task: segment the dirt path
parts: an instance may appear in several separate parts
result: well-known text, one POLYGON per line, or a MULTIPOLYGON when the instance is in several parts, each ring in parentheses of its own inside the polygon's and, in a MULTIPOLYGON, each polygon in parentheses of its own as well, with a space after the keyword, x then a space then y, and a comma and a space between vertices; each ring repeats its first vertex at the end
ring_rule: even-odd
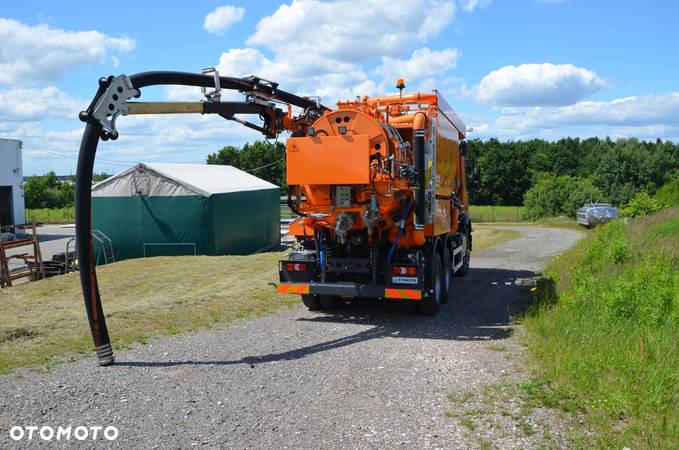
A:
MULTIPOLYGON (((566 425, 556 412, 528 406, 515 387, 526 375, 520 361, 522 348, 513 336, 508 314, 527 298, 521 280, 535 275, 551 257, 563 251, 581 236, 576 232, 562 229, 511 226, 524 236, 473 256, 471 270, 465 278, 456 278, 455 300, 433 318, 409 315, 392 306, 357 305, 333 314, 310 313, 301 307, 217 330, 157 340, 146 346, 117 353, 117 365, 99 369, 93 359, 62 365, 45 374, 27 373, 0 377, 0 448, 36 446, 40 440, 14 442, 9 439, 9 428, 14 425, 117 426, 120 435, 112 446, 131 448, 186 448, 192 445, 228 448, 510 448, 563 445, 566 425)), ((72 440, 69 444, 94 445, 72 440)))

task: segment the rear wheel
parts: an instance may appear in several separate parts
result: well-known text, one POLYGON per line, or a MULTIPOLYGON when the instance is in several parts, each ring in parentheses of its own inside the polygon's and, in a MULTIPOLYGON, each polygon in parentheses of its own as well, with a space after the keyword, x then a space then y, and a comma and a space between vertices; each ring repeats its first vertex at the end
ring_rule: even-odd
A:
POLYGON ((301 296, 303 304, 311 311, 317 311, 322 309, 320 300, 318 295, 306 294, 302 294, 301 296))
POLYGON ((432 263, 430 267, 429 284, 431 291, 428 296, 419 302, 419 310, 420 314, 432 316, 436 314, 441 304, 444 293, 443 266, 441 255, 439 252, 434 252, 432 263))

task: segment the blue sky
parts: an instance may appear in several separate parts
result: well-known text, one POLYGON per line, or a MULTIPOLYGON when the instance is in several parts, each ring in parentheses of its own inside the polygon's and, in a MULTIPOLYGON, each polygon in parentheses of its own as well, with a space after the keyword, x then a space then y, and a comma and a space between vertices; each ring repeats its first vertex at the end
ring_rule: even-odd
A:
MULTIPOLYGON (((99 76, 155 70, 200 71, 203 67, 217 66, 223 75, 243 76, 253 74, 278 81, 282 88, 305 95, 320 95, 326 104, 357 95, 378 95, 394 92, 394 79, 404 77, 409 91, 439 89, 473 130, 469 137, 513 139, 605 136, 679 140, 679 30, 679 6, 674 1, 498 0, 378 0, 323 2, 315 0, 298 0, 286 2, 203 1, 199 2, 123 1, 95 10, 91 1, 56 1, 5 2, 0 12, 0 137, 18 138, 25 142, 24 165, 26 175, 53 170, 62 174, 74 173, 81 126, 76 114, 91 100, 99 76)), ((260 138, 258 134, 216 117, 120 117, 120 140, 102 145, 96 169, 114 173, 138 161, 203 162, 206 155, 228 144, 238 145, 260 138)), ((199 90, 183 88, 154 88, 144 90, 142 100, 200 100, 199 90)))

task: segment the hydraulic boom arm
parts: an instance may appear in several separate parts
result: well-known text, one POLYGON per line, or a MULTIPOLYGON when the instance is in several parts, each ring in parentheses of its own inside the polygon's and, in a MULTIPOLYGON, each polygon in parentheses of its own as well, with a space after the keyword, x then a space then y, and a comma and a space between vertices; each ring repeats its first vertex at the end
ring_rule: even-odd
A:
POLYGON ((146 114, 183 114, 187 113, 216 114, 226 119, 236 121, 271 138, 284 131, 304 130, 329 109, 314 100, 289 93, 278 89, 278 84, 257 77, 237 78, 220 76, 216 70, 211 70, 203 74, 165 71, 139 73, 131 76, 122 75, 99 79, 99 89, 87 109, 78 116, 86 125, 80 147, 76 175, 76 233, 82 291, 99 364, 110 365, 114 360, 98 287, 91 231, 91 193, 94 162, 99 140, 117 140, 116 120, 121 115, 146 114), (128 100, 140 97, 142 88, 156 85, 176 85, 202 87, 207 101, 197 102, 132 102, 128 100), (239 91, 246 97, 244 102, 220 102, 222 89, 239 91), (258 114, 263 124, 258 125, 234 116, 238 114, 258 114), (304 109, 302 114, 292 118, 292 106, 304 109), (287 105, 287 112, 276 106, 281 104, 287 105), (215 89, 206 93, 206 87, 215 89))

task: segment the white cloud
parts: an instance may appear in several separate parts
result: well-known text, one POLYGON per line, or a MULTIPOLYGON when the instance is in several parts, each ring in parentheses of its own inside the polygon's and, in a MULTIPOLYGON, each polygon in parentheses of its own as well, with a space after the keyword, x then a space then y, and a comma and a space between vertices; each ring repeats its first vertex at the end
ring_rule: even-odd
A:
POLYGON ((608 101, 582 101, 573 105, 558 107, 503 108, 499 117, 468 116, 464 117, 467 125, 473 127, 475 131, 469 137, 495 137, 514 140, 535 138, 556 139, 569 136, 575 137, 608 136, 613 138, 624 137, 638 137, 644 139, 654 139, 658 138, 679 141, 679 91, 659 94, 621 98, 608 101))
POLYGON ((190 86, 169 85, 165 87, 165 99, 173 101, 198 101, 206 99, 203 95, 200 87, 190 86))
POLYGON ((281 83, 281 89, 302 95, 313 96, 320 96, 325 102, 333 102, 339 99, 352 98, 358 95, 370 95, 376 93, 376 84, 355 64, 336 62, 326 59, 303 58, 295 60, 284 58, 280 60, 273 60, 268 58, 256 49, 248 48, 231 49, 221 55, 217 68, 220 74, 239 77, 255 75, 281 83))
MULTIPOLYGON (((371 95, 383 92, 384 86, 370 77, 363 65, 382 58, 408 69, 408 78, 425 80, 423 71, 410 62, 399 59, 422 43, 438 35, 454 18, 456 2, 435 0, 368 0, 359 4, 346 0, 323 2, 316 0, 294 0, 289 4, 283 4, 271 15, 260 20, 255 31, 247 40, 248 48, 235 48, 222 53, 218 66, 221 74, 236 76, 258 75, 281 83, 281 88, 302 95, 321 96, 327 104, 339 99, 353 98, 357 95, 371 95), (270 56, 251 46, 263 46, 272 51, 270 56), (280 36, 292 36, 284 39, 280 36)), ((427 48, 413 52, 412 57, 432 65, 426 85, 433 83, 431 78, 443 65, 452 69, 457 56, 454 49, 433 52, 427 48), (436 62, 434 55, 445 59, 436 62)), ((388 74, 387 68, 383 68, 379 73, 388 74)), ((390 88, 394 80, 388 79, 390 88)))
MULTIPOLYGON (((224 145, 241 145, 262 138, 261 134, 215 115, 161 115, 157 116, 126 116, 119 119, 117 125, 120 135, 119 140, 100 143, 95 164, 95 171, 117 172, 138 162, 171 162, 204 163, 208 154, 217 151, 224 145)), ((74 173, 79 146, 82 137, 83 127, 71 128, 63 130, 47 130, 37 122, 25 122, 17 123, 18 132, 5 132, 3 122, 0 122, 0 133, 4 137, 10 137, 23 140, 27 145, 24 150, 24 166, 26 174, 43 173, 52 170, 60 174, 74 173), (51 154, 35 149, 35 147, 69 155, 65 157, 51 154)))
POLYGON ((588 126, 592 125, 611 126, 629 126, 679 125, 679 92, 670 92, 656 95, 635 96, 605 101, 583 101, 570 106, 558 107, 540 107, 524 109, 510 109, 498 122, 500 126, 522 129, 533 129, 541 127, 553 127, 561 125, 576 126, 588 126))
POLYGON ((375 71, 382 76, 387 83, 395 82, 399 78, 405 79, 406 83, 414 83, 427 78, 440 75, 457 66, 457 61, 461 53, 457 49, 451 48, 438 51, 424 47, 414 51, 409 59, 405 60, 397 58, 387 57, 382 57, 382 65, 375 71))
POLYGON ((282 4, 273 15, 261 19, 257 25, 256 32, 248 39, 247 44, 266 46, 281 55, 285 55, 291 62, 302 56, 309 55, 341 62, 355 63, 383 56, 398 57, 418 43, 437 35, 452 22, 455 12, 455 4, 451 1, 421 0, 366 0, 358 4, 352 1, 322 2, 318 0, 293 0, 291 4, 282 4))
POLYGON ((607 84, 605 80, 598 76, 595 72, 568 64, 558 65, 545 63, 543 64, 524 64, 517 66, 509 65, 494 71, 484 77, 476 89, 476 99, 482 102, 500 106, 559 106, 572 104, 597 92, 607 84))
POLYGON ((37 121, 49 118, 64 118, 76 120, 79 111, 85 108, 87 104, 74 99, 65 92, 53 86, 49 86, 41 89, 25 88, 18 88, 0 91, 0 121, 14 122, 19 121, 37 121))
POLYGON ((135 41, 126 37, 119 38, 108 36, 97 31, 70 31, 53 28, 46 24, 30 26, 12 19, 0 18, 0 84, 15 85, 35 84, 42 82, 52 82, 61 80, 66 71, 103 62, 108 52, 125 53, 135 48, 135 41))
POLYGON ((207 14, 204 21, 204 29, 213 34, 222 35, 224 31, 243 18, 245 13, 245 9, 241 7, 237 7, 226 5, 217 8, 213 11, 207 14))
POLYGON ((490 5, 493 0, 460 0, 461 5, 463 10, 467 12, 472 12, 478 7, 482 9, 490 5))

